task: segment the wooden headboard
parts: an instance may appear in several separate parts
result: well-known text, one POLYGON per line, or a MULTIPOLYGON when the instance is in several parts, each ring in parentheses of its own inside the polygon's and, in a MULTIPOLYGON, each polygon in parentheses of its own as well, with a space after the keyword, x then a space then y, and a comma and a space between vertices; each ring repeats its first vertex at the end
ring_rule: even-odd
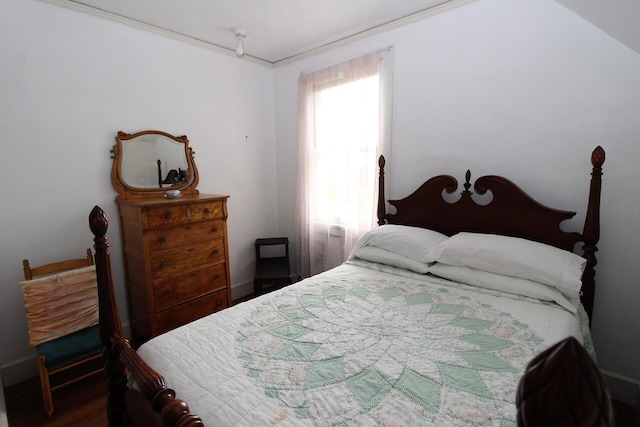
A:
POLYGON ((582 233, 561 231, 560 223, 573 217, 576 212, 553 209, 539 203, 508 179, 498 176, 483 176, 473 182, 473 190, 480 195, 491 193, 491 201, 486 204, 478 204, 472 196, 471 171, 467 170, 460 198, 454 202, 444 200, 443 193, 452 194, 458 190, 458 181, 450 175, 440 175, 429 179, 410 195, 402 199, 387 202, 396 209, 395 213, 386 213, 384 175, 385 158, 380 155, 379 162, 378 224, 400 224, 432 229, 450 236, 462 231, 497 234, 524 238, 547 244, 573 252, 577 243, 582 242, 583 257, 588 261, 582 279, 582 303, 591 320, 595 288, 595 272, 597 244, 599 239, 599 219, 602 167, 605 160, 605 151, 598 145, 591 154, 592 171, 587 211, 582 233))

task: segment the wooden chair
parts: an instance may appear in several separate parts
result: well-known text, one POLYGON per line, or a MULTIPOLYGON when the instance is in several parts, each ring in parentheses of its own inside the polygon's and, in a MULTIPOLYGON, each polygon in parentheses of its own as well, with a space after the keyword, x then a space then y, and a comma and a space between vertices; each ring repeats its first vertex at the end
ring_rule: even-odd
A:
POLYGON ((268 287, 272 290, 291 284, 292 280, 290 269, 289 254, 289 244, 287 236, 277 238, 264 238, 256 239, 255 243, 256 259, 256 266, 254 280, 254 295, 260 295, 268 287), (274 247, 270 254, 263 254, 262 251, 267 252, 267 247, 274 247), (280 246, 280 253, 275 252, 279 249, 275 246, 280 246))
POLYGON ((50 417, 54 411, 52 395, 53 391, 102 371, 102 347, 99 336, 98 317, 97 283, 94 263, 90 248, 87 253, 85 258, 62 261, 33 268, 26 259, 22 261, 25 280, 20 282, 22 288, 29 329, 29 344, 36 347, 38 358, 38 367, 45 410, 50 417))

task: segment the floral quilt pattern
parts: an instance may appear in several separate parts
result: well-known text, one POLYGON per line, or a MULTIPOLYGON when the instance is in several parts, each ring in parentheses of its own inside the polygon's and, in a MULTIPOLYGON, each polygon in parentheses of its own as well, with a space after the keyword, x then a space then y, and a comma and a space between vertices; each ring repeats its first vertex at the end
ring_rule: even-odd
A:
POLYGON ((542 350, 542 342, 528 326, 486 304, 479 303, 446 286, 403 280, 372 279, 350 280, 335 278, 315 280, 313 286, 291 287, 256 306, 244 320, 237 336, 237 355, 248 377, 264 391, 265 395, 291 409, 297 418, 318 426, 368 426, 372 425, 407 426, 449 426, 472 425, 506 427, 515 425, 515 393, 521 373, 529 360, 542 350))

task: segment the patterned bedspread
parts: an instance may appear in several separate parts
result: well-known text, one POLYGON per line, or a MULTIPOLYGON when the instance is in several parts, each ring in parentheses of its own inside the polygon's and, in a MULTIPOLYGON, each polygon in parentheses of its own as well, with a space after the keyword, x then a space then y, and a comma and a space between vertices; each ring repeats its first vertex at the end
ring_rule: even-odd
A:
POLYGON ((469 425, 492 426, 515 426, 515 391, 522 371, 530 359, 545 348, 572 333, 583 340, 577 320, 568 312, 551 304, 469 291, 469 287, 423 276, 405 277, 344 264, 337 269, 198 321, 157 338, 143 346, 139 352, 166 377, 167 383, 208 425, 251 426, 266 425, 301 426, 454 426, 469 425), (180 370, 189 372, 190 378, 181 378, 180 370), (164 357, 172 348, 173 360, 164 357), (188 343, 192 350, 180 349, 188 343))

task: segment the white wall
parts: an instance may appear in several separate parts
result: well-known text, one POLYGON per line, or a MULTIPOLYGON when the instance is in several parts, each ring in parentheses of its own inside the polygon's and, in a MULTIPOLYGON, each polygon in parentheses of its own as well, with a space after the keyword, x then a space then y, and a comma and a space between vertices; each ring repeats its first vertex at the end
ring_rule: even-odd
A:
POLYGON ((388 166, 392 197, 403 197, 429 175, 442 172, 462 174, 469 167, 475 176, 491 172, 513 178, 536 198, 550 206, 579 211, 569 228, 578 229, 584 217, 591 150, 600 143, 607 151, 604 178, 601 237, 593 334, 601 367, 630 378, 640 379, 639 317, 635 314, 640 302, 638 251, 640 193, 633 187, 639 180, 640 145, 636 140, 640 132, 640 56, 552 0, 480 0, 469 5, 275 70, 268 68, 118 24, 33 0, 5 0, 0 18, 0 144, 5 173, 0 216, 0 327, 4 340, 0 352, 0 366, 34 356, 27 346, 26 324, 19 286, 22 258, 41 263, 74 256, 93 244, 86 217, 95 204, 102 206, 111 220, 109 237, 122 314, 126 322, 125 297, 115 195, 109 180, 111 164, 109 154, 116 132, 155 129, 189 136, 201 175, 200 191, 231 194, 229 224, 232 282, 237 287, 252 279, 253 238, 276 233, 292 237, 295 199, 296 85, 299 72, 317 69, 383 46, 395 46, 393 157, 388 166))
POLYGON ((591 150, 601 144, 608 154, 604 167, 602 221, 593 334, 601 368, 635 379, 640 379, 640 317, 636 315, 640 300, 638 249, 640 192, 634 187, 640 180, 637 164, 640 160, 640 56, 567 9, 550 0, 481 0, 445 13, 276 69, 276 133, 278 137, 278 171, 279 221, 282 232, 293 237, 295 178, 296 114, 296 85, 299 72, 318 69, 384 46, 393 45, 395 58, 392 160, 387 163, 387 176, 391 181, 391 198, 405 197, 427 177, 439 173, 455 174, 460 181, 468 167, 476 177, 489 173, 510 177, 545 205, 579 212, 565 228, 581 231, 587 200, 591 150))
POLYGON ((151 33, 35 0, 4 0, 0 22, 0 140, 3 179, 0 216, 0 326, 3 343, 0 347, 0 365, 9 365, 33 357, 34 351, 27 346, 27 325, 18 281, 22 279, 22 260, 27 257, 35 265, 82 255, 93 243, 87 220, 90 210, 97 204, 104 209, 111 224, 108 235, 120 309, 124 322, 128 320, 124 283, 121 244, 115 196, 110 180, 111 161, 110 152, 117 131, 133 132, 155 129, 189 137, 200 173, 199 190, 204 193, 229 194, 229 241, 232 285, 241 285, 253 278, 254 238, 276 234, 274 104, 272 68, 245 61, 151 33))

